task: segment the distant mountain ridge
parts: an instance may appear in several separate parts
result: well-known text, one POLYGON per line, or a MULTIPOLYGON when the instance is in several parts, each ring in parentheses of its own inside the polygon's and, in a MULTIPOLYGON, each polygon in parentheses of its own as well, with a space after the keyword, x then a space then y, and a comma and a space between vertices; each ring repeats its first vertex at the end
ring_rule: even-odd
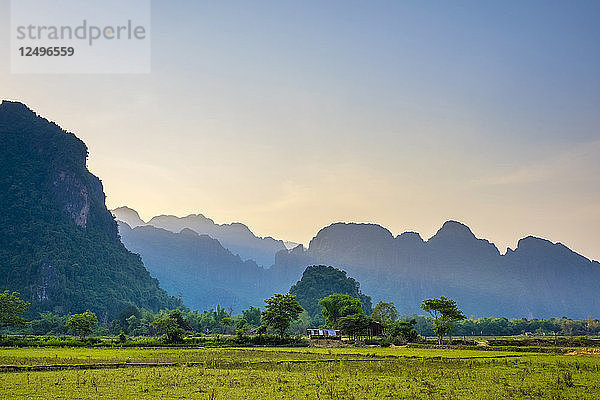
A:
POLYGON ((87 146, 73 134, 65 131, 55 124, 39 116, 22 103, 3 101, 0 105, 0 216, 0 290, 19 291, 24 300, 31 302, 30 314, 45 311, 60 313, 79 312, 89 309, 96 312, 100 318, 115 317, 124 308, 131 304, 154 310, 182 305, 177 299, 168 296, 146 270, 138 255, 130 253, 119 240, 116 223, 105 205, 105 197, 101 181, 86 169, 87 146))
POLYGON ((417 312, 420 301, 425 298, 443 295, 456 299, 467 314, 479 316, 536 317, 566 316, 577 318, 600 315, 600 263, 588 259, 572 251, 562 244, 530 236, 519 241, 517 248, 501 255, 495 245, 484 239, 478 239, 465 224, 448 220, 431 239, 425 241, 415 232, 407 232, 395 237, 386 229, 376 224, 336 223, 322 229, 311 241, 308 249, 300 248, 278 253, 273 273, 289 279, 299 274, 307 265, 322 264, 331 265, 344 270, 361 282, 363 290, 377 300, 393 300, 400 310, 407 313, 417 312))
POLYGON ((131 251, 141 254, 144 263, 152 275, 158 278, 162 285, 171 295, 181 296, 186 305, 194 309, 206 310, 214 307, 218 304, 238 312, 250 306, 262 305, 264 299, 272 295, 274 288, 270 280, 266 278, 266 270, 259 266, 253 260, 245 261, 222 246, 219 241, 206 235, 201 235, 188 228, 176 233, 149 225, 145 225, 132 228, 124 222, 119 222, 119 231, 124 244, 131 251))
POLYGON ((275 292, 285 292, 300 279, 308 266, 326 265, 341 269, 361 283, 362 290, 373 298, 374 303, 380 300, 393 301, 402 314, 419 313, 422 299, 444 295, 455 299, 467 315, 541 318, 566 316, 577 319, 600 315, 600 263, 588 259, 570 250, 566 246, 530 236, 520 240, 516 249, 501 254, 495 245, 484 239, 477 238, 467 226, 457 221, 448 221, 428 240, 423 240, 417 232, 406 232, 396 236, 378 224, 336 223, 320 230, 306 249, 302 245, 279 251, 271 268, 265 269, 249 261, 244 262, 225 249, 208 257, 200 239, 196 238, 194 246, 181 244, 185 231, 175 234, 150 226, 121 230, 123 241, 129 249, 140 253, 149 269, 160 277, 155 268, 163 268, 170 276, 164 277, 167 290, 172 287, 167 281, 178 276, 179 281, 169 292, 176 295, 175 287, 187 287, 183 298, 199 308, 218 303, 236 308, 249 305, 261 306, 264 298, 275 292), (212 272, 195 285, 187 285, 196 278, 182 278, 177 271, 188 270, 190 274, 207 268, 212 272), (204 294, 202 299, 195 301, 196 292, 204 294), (207 295, 216 289, 220 297, 207 295))
POLYGON ((276 252, 287 249, 283 240, 277 240, 271 237, 258 237, 245 225, 241 223, 219 224, 201 214, 193 214, 183 217, 179 217, 171 215, 161 215, 151 218, 148 222, 144 222, 136 211, 125 206, 112 210, 113 215, 119 220, 134 228, 138 226, 148 225, 178 233, 187 228, 200 234, 204 234, 218 240, 222 245, 233 253, 238 255, 245 260, 254 260, 259 266, 268 267, 273 265, 276 252))

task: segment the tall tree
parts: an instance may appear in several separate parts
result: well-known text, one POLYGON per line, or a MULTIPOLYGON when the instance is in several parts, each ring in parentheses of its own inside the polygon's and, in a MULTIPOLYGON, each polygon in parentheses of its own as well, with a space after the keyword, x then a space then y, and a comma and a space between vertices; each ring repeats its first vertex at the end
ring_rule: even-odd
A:
POLYGON ((454 300, 442 296, 438 299, 430 299, 424 300, 421 306, 422 309, 430 314, 433 318, 433 327, 432 327, 438 338, 438 344, 442 345, 442 339, 445 334, 451 333, 454 327, 452 322, 463 320, 466 318, 462 312, 458 308, 454 300))
POLYGON ((81 340, 85 340, 85 337, 93 331, 93 327, 97 324, 98 321, 96 316, 92 311, 87 310, 86 312, 79 314, 75 314, 70 316, 65 325, 70 328, 77 333, 81 340))
POLYGON ((357 314, 359 315, 364 313, 362 306, 361 301, 346 294, 337 294, 337 293, 328 296, 320 300, 318 304, 322 306, 322 314, 325 319, 327 326, 334 328, 338 328, 338 323, 340 318, 357 314))
POLYGON ((399 338, 404 341, 411 342, 415 341, 418 337, 418 333, 414 326, 415 326, 417 322, 414 318, 408 321, 394 321, 386 327, 386 336, 394 340, 399 338))
POLYGON ((263 324, 270 327, 278 332, 281 338, 283 338, 292 321, 297 320, 303 309, 297 301, 295 295, 285 294, 275 294, 270 298, 264 300, 266 304, 266 308, 262 313, 261 319, 263 324))
POLYGON ((372 315, 372 319, 385 325, 389 325, 393 322, 398 318, 398 313, 396 308, 393 302, 383 302, 381 301, 374 307, 372 315))
POLYGON ((29 308, 30 303, 24 301, 19 298, 19 292, 10 292, 7 290, 0 294, 0 328, 3 327, 17 325, 25 325, 26 320, 20 316, 29 308))
POLYGON ((247 309, 242 311, 242 314, 250 326, 254 327, 258 327, 260 325, 261 321, 260 322, 261 316, 261 312, 260 308, 259 308, 251 306, 247 309))
POLYGON ((185 332, 189 327, 183 316, 182 312, 179 310, 174 310, 158 318, 152 322, 152 326, 165 336, 167 343, 176 343, 181 341, 185 332))

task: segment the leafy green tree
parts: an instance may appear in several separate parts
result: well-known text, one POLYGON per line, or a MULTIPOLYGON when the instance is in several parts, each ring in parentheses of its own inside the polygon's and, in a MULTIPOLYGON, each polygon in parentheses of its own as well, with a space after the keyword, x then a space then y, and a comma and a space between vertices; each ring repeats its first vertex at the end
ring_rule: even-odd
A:
POLYGON ((394 321, 386 327, 386 336, 391 339, 394 340, 400 339, 407 342, 414 342, 418 337, 418 333, 415 327, 417 322, 414 318, 408 321, 394 321))
POLYGON ((68 316, 64 315, 58 315, 51 312, 44 312, 40 314, 40 318, 38 319, 32 320, 30 324, 32 333, 36 335, 40 335, 49 334, 55 335, 64 334, 68 333, 68 329, 65 325, 68 318, 68 316))
POLYGON ((398 313, 396 308, 393 302, 384 302, 380 301, 374 308, 371 316, 373 320, 381 323, 387 326, 398 319, 398 313))
POLYGON ((131 314, 126 320, 127 332, 130 334, 134 334, 140 327, 140 322, 139 318, 135 315, 131 314))
POLYGON ((364 314, 361 301, 346 294, 337 294, 337 293, 325 297, 318 302, 322 307, 322 314, 325 319, 327 326, 333 328, 338 328, 338 322, 340 318, 355 314, 364 314))
POLYGON ((337 322, 337 327, 343 331, 346 334, 355 338, 365 333, 365 331, 369 325, 371 321, 371 319, 362 313, 354 313, 356 314, 347 315, 339 318, 337 322))
POLYGON ((442 344, 442 339, 445 334, 451 333, 454 327, 452 323, 456 321, 464 320, 466 318, 462 312, 458 309, 455 301, 442 296, 438 299, 430 299, 424 300, 421 306, 422 309, 430 314, 433 318, 433 329, 438 338, 438 344, 442 344))
POLYGON ((294 334, 306 334, 306 330, 311 327, 311 319, 308 313, 304 309, 300 314, 297 320, 293 321, 290 326, 289 330, 294 334))
POLYGON ((181 342, 183 338, 184 330, 178 325, 176 320, 171 318, 168 316, 163 316, 153 321, 152 326, 160 333, 164 335, 168 343, 174 343, 181 342))
POLYGON ((0 294, 0 328, 9 326, 20 325, 25 325, 26 320, 20 316, 30 307, 30 303, 24 301, 19 298, 19 292, 10 292, 7 290, 0 294))
POLYGON ((297 301, 295 296, 290 294, 277 294, 265 300, 266 308, 262 313, 261 318, 263 324, 268 326, 279 333, 280 337, 283 338, 285 333, 292 321, 295 321, 299 316, 303 309, 297 301))
POLYGON ((164 335, 168 343, 177 343, 182 341, 185 331, 189 329, 181 311, 179 310, 174 310, 156 319, 152 322, 152 326, 160 333, 164 335))
POLYGON ((229 317, 226 317, 221 320, 221 324, 226 327, 230 327, 234 322, 233 318, 228 316, 229 317))
POLYGON ((66 322, 66 326, 75 331, 82 341, 86 339, 84 338, 93 331, 93 327, 97 324, 98 321, 96 315, 88 310, 81 314, 75 314, 70 316, 66 322))
POLYGON ((257 328, 256 333, 259 335, 265 334, 267 331, 267 326, 265 325, 261 325, 257 328))
POLYGON ((130 304, 121 311, 118 318, 113 322, 119 326, 112 329, 114 330, 124 331, 124 333, 131 334, 133 329, 137 328, 137 324, 131 322, 139 321, 142 315, 140 310, 134 305, 130 304), (134 319, 130 319, 133 315, 134 319))
POLYGON ((251 307, 247 309, 242 311, 243 318, 247 321, 248 325, 253 326, 251 327, 256 327, 260 326, 261 320, 261 312, 260 308, 255 307, 251 306, 251 307))
MULTIPOLYGON (((201 313, 197 311, 186 312, 185 317, 187 328, 196 332, 205 334, 216 333, 230 333, 236 330, 237 326, 237 321, 244 316, 233 316, 224 308, 219 305, 215 308, 201 313)), ((258 321, 260 321, 260 311, 258 311, 258 321)))

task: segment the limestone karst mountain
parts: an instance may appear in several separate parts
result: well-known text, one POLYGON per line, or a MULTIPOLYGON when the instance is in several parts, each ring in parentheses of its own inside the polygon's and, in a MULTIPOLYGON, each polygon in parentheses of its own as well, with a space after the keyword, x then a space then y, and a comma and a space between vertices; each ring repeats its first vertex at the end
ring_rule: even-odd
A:
POLYGON ((373 297, 374 302, 381 300, 394 301, 401 312, 408 313, 419 312, 419 303, 425 298, 443 295, 454 298, 468 315, 518 317, 560 317, 583 318, 600 315, 600 263, 588 259, 570 250, 561 244, 538 238, 530 237, 520 240, 516 249, 502 255, 494 245, 486 240, 476 238, 468 227, 456 221, 447 221, 433 237, 425 241, 415 232, 407 232, 395 237, 385 228, 372 224, 336 223, 322 229, 311 241, 308 250, 300 247, 290 251, 282 251, 276 255, 277 261, 271 272, 275 276, 291 281, 300 276, 307 266, 317 264, 331 265, 344 270, 361 282, 362 289, 373 297))
POLYGON ((101 181, 86 169, 87 146, 73 134, 63 130, 57 125, 37 115, 22 103, 4 101, 0 106, 0 204, 0 290, 19 291, 23 299, 31 302, 30 314, 42 311, 53 311, 58 313, 79 312, 89 309, 96 312, 101 318, 116 316, 127 305, 132 304, 154 310, 167 307, 175 307, 181 304, 177 299, 168 296, 146 270, 139 256, 128 251, 119 240, 116 223, 105 205, 105 197, 101 181))
MULTIPOLYGON (((467 226, 455 221, 447 221, 430 240, 423 240, 417 232, 406 232, 395 237, 386 228, 373 224, 337 223, 321 229, 306 249, 302 245, 279 251, 271 268, 262 268, 251 262, 243 262, 208 237, 184 232, 176 234, 151 227, 121 230, 124 242, 130 249, 140 253, 150 269, 163 268, 167 281, 179 279, 178 287, 186 287, 183 299, 199 306, 220 303, 235 307, 249 304, 261 307, 263 298, 274 292, 285 292, 300 279, 308 266, 327 265, 341 269, 361 283, 362 290, 373 298, 374 303, 380 300, 393 301, 402 313, 420 312, 419 305, 424 298, 444 295, 456 299, 467 315, 518 317, 561 317, 584 318, 598 315, 600 304, 597 294, 600 288, 600 264, 573 252, 561 244, 555 244, 543 239, 530 237, 520 240, 517 249, 501 254, 495 245, 484 239, 477 238, 467 226), (208 250, 211 241, 220 251, 208 250), (192 285, 188 284, 195 279, 202 281, 192 285), (185 276, 196 274, 203 279, 185 276), (207 295, 214 289, 218 295, 207 295), (178 270, 187 270, 181 277, 178 270), (190 300, 196 296, 202 301, 190 300)), ((175 287, 169 294, 177 294, 175 287)))

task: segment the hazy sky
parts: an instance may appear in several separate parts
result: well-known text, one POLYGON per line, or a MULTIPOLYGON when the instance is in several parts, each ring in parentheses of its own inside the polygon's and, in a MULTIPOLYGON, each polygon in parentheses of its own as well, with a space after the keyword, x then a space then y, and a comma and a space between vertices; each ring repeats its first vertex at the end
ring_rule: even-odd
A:
POLYGON ((88 166, 103 181, 109 207, 128 205, 138 210, 144 219, 162 213, 181 215, 200 212, 220 222, 242 221, 257 233, 306 243, 322 227, 336 221, 379 222, 396 234, 413 229, 428 238, 449 218, 467 223, 477 236, 491 239, 502 250, 529 234, 561 242, 592 259, 600 258, 600 2, 560 1, 445 2, 357 1, 155 1, 152 10, 152 74, 143 75, 10 75, 8 57, 8 1, 0 0, 0 98, 22 101, 87 142, 90 153, 88 166))

